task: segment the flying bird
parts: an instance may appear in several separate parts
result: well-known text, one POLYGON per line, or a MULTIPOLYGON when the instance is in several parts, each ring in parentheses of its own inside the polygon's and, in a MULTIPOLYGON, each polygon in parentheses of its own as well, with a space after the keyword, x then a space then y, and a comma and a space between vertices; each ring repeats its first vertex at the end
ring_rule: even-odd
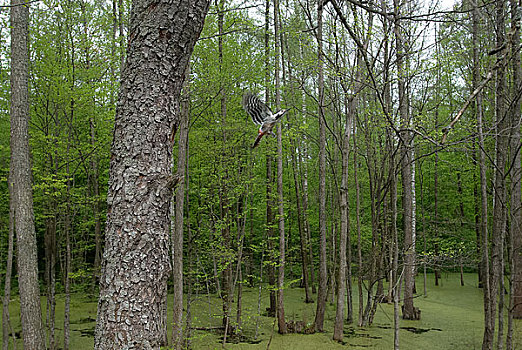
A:
POLYGON ((273 135, 272 131, 275 125, 279 120, 288 110, 285 109, 278 111, 274 114, 265 103, 264 103, 255 95, 251 93, 246 93, 243 97, 242 103, 243 107, 254 123, 260 125, 257 138, 252 146, 253 149, 257 146, 264 135, 273 135))

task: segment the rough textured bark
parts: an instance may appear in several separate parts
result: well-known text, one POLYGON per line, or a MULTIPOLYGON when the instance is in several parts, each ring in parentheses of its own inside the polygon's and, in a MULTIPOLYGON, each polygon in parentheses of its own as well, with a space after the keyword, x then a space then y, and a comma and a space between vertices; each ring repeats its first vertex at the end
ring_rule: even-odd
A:
POLYGON ((318 98, 319 110, 319 189, 318 195, 319 197, 319 283, 317 299, 317 306, 314 325, 316 332, 323 332, 327 292, 327 259, 326 252, 327 248, 326 235, 326 164, 326 130, 324 119, 324 85, 322 49, 323 45, 322 38, 322 26, 323 0, 318 0, 317 31, 318 53, 318 88, 319 94, 318 98))
POLYGON ((183 237, 184 217, 185 181, 184 183, 187 155, 189 120, 189 102, 188 89, 189 73, 190 67, 187 67, 187 71, 185 77, 185 89, 181 104, 180 114, 182 119, 180 129, 178 150, 177 175, 181 180, 175 195, 174 224, 172 232, 172 253, 173 275, 174 291, 172 341, 173 348, 177 350, 182 348, 182 339, 183 293, 183 237))
POLYGON ((14 220, 14 228, 16 233, 18 256, 17 254, 21 320, 24 349, 30 350, 37 349, 45 349, 45 344, 41 316, 41 311, 38 275, 37 250, 33 208, 32 182, 28 127, 29 123, 29 93, 28 88, 29 66, 28 43, 29 7, 20 5, 25 1, 13 0, 10 14, 11 28, 11 159, 10 163, 13 187, 12 188, 14 220))
POLYGON ((108 210, 106 237, 95 338, 95 349, 151 349, 160 347, 164 330, 162 314, 167 291, 166 282, 170 273, 169 245, 170 203, 175 179, 172 174, 172 141, 179 122, 179 99, 185 71, 196 41, 200 34, 209 4, 208 0, 151 1, 134 0, 131 13, 127 58, 121 76, 121 85, 116 116, 109 175, 108 210))

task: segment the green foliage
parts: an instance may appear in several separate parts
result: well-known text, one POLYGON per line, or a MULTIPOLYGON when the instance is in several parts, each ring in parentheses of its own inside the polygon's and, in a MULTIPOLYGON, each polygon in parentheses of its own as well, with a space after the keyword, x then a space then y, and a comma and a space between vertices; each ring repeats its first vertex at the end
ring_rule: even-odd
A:
MULTIPOLYGON (((268 56, 265 50, 264 3, 251 7, 224 1, 223 6, 213 3, 192 57, 189 87, 190 111, 189 149, 186 182, 184 273, 187 290, 197 293, 215 292, 227 267, 235 273, 242 267, 245 285, 261 283, 264 304, 267 292, 275 288, 267 283, 267 270, 278 266, 277 219, 267 224, 267 204, 276 212, 277 198, 275 182, 267 183, 267 161, 276 157, 276 140, 266 136, 257 149, 250 149, 258 130, 241 108, 241 97, 247 90, 259 94, 275 110, 274 69, 275 61, 273 23, 269 27, 268 56), (223 33, 219 33, 219 11, 223 11, 223 33), (267 185, 272 185, 271 194, 267 199, 267 185)), ((113 120, 117 102, 119 73, 127 39, 119 37, 120 23, 125 31, 131 1, 125 1, 121 19, 108 2, 43 0, 31 6, 30 60, 31 130, 35 215, 41 271, 45 271, 45 253, 49 235, 56 234, 58 291, 62 289, 65 234, 70 232, 72 243, 72 282, 74 291, 92 291, 96 223, 99 218, 102 230, 106 217, 106 199, 113 120)), ((385 61, 384 53, 395 55, 395 37, 380 19, 368 26, 368 13, 358 8, 345 7, 346 16, 359 40, 370 34, 367 62, 359 55, 357 45, 332 12, 325 12, 324 42, 325 90, 325 119, 327 126, 327 221, 329 273, 335 276, 340 218, 341 162, 348 164, 348 201, 353 273, 368 274, 373 253, 388 254, 391 231, 390 186, 392 177, 398 182, 398 245, 403 246, 402 190, 399 166, 400 151, 397 85, 398 76, 395 57, 385 61), (363 271, 357 271, 357 218, 360 223, 363 271), (348 159, 344 159, 341 150, 346 127, 352 127, 348 159), (355 165, 360 189, 360 215, 356 218, 355 165), (390 87, 390 106, 385 106, 385 90, 390 87), (357 98, 357 107, 350 105, 357 98), (356 75, 360 63, 362 72, 356 75)), ((446 127, 471 92, 471 39, 466 11, 437 27, 435 44, 421 21, 411 21, 404 26, 411 40, 405 51, 410 65, 403 74, 407 77, 415 148, 416 218, 418 262, 431 269, 476 271, 478 264, 475 217, 482 214, 476 210, 478 181, 475 110, 472 105, 449 135, 447 145, 438 144, 446 127)), ((317 269, 319 220, 317 43, 314 35, 316 14, 301 2, 289 1, 281 9, 282 68, 281 107, 291 109, 282 120, 284 216, 287 242, 285 293, 289 293, 287 314, 312 322, 313 306, 302 307, 300 291, 294 289, 302 277, 299 223, 308 220, 313 267, 317 269), (297 200, 308 199, 307 211, 299 218, 297 200)), ((9 167, 9 31, 7 11, 0 10, 0 239, 0 262, 6 260, 9 201, 7 182, 9 167)), ((477 313, 478 292, 466 287, 469 303, 456 290, 436 292, 428 299, 418 300, 426 328, 444 328, 436 316, 446 312, 471 312, 477 324, 466 323, 470 330, 469 337, 448 336, 448 347, 474 348, 481 319, 477 313)), ((370 329, 380 340, 362 337, 363 330, 350 328, 353 345, 382 347, 389 344, 389 328, 370 329)), ((490 84, 484 88, 485 131, 494 128, 494 87, 490 84)), ((479 36, 482 75, 496 62, 486 54, 491 41, 488 35, 479 36)), ((422 336, 401 332, 406 347, 438 339, 438 330, 422 336)), ((296 347, 333 345, 325 334, 296 339, 296 347)), ((256 318, 253 290, 247 290, 245 320, 250 333, 256 318)), ((204 326, 222 321, 204 314, 199 305, 193 323, 204 326)), ((494 159, 494 137, 488 133, 485 146, 490 162, 494 159)), ((198 331, 194 340, 199 345, 209 339, 217 345, 216 337, 198 331)), ((271 320, 262 317, 262 330, 265 341, 271 331, 271 320)), ((386 304, 376 323, 384 325, 391 310, 386 304)), ((491 23, 487 17, 481 26, 485 35, 491 23)), ((273 346, 282 345, 282 338, 275 336, 273 346)), ((215 296, 207 296, 212 306, 218 302, 215 296)), ((488 177, 492 176, 493 166, 488 162, 488 177)), ((388 259, 384 259, 383 272, 388 270, 388 259)), ((443 322, 456 326, 448 316, 443 322)), ((275 162, 270 177, 275 178, 275 162)))

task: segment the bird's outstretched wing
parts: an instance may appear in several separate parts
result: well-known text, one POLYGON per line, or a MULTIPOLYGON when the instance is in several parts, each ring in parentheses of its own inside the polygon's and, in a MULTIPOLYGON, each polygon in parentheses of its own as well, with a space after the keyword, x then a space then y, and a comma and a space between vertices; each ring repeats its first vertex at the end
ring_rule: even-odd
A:
POLYGON ((272 113, 268 106, 261 101, 257 96, 251 93, 246 93, 243 97, 242 103, 243 107, 249 116, 252 118, 253 122, 259 125, 263 124, 266 120, 272 116, 272 113))

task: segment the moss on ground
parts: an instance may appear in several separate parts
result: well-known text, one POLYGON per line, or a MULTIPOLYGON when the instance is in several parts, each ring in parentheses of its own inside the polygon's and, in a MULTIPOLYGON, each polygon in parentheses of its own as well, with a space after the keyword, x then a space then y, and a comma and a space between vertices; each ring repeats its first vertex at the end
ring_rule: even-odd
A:
MULTIPOLYGON (((465 286, 461 287, 458 274, 443 275, 441 287, 433 286, 433 276, 428 275, 428 297, 420 296, 415 299, 415 305, 422 310, 421 321, 409 321, 401 320, 400 345, 401 350, 458 349, 481 349, 483 330, 483 306, 482 291, 476 287, 477 283, 477 274, 465 274, 465 286)), ((381 304, 377 311, 374 323, 371 327, 360 328, 353 325, 345 325, 345 344, 340 344, 332 340, 333 323, 335 316, 335 306, 329 303, 326 310, 325 333, 307 335, 299 334, 279 335, 273 318, 263 315, 259 317, 258 339, 254 339, 257 319, 257 288, 246 288, 243 297, 242 337, 237 344, 227 344, 226 349, 266 349, 271 337, 270 349, 299 350, 336 349, 348 348, 357 349, 391 349, 393 345, 393 304, 381 304)), ((193 325, 199 328, 210 328, 193 331, 192 349, 221 349, 222 334, 217 330, 211 328, 221 325, 221 307, 219 299, 214 296, 199 294, 192 305, 193 325)), ((91 298, 76 294, 71 299, 71 350, 92 349, 97 303, 91 298)), ((303 290, 298 288, 287 288, 285 292, 285 311, 287 320, 303 321, 307 324, 313 324, 316 304, 305 304, 303 290)), ((57 297, 56 309, 56 340, 58 347, 62 349, 63 339, 63 329, 64 299, 62 295, 57 297)), ((18 312, 19 304, 17 298, 13 298, 11 306, 11 319, 15 331, 20 332, 20 324, 18 312)), ((515 349, 522 349, 522 321, 515 321, 515 349)), ((268 298, 264 291, 261 307, 262 314, 268 305, 268 298)), ((354 290, 354 312, 358 313, 357 295, 354 290)), ((422 291, 422 277, 417 282, 418 291, 422 291)), ((41 304, 45 311, 45 298, 41 304)))

